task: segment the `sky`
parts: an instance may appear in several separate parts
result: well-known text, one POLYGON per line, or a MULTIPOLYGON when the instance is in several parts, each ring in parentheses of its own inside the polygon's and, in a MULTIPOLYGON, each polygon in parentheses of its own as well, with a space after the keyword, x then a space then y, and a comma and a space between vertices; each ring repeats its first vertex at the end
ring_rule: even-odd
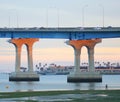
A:
MULTIPOLYGON (((0 27, 32 27, 82 27, 83 25, 83 8, 84 10, 84 26, 87 27, 101 27, 104 25, 105 27, 109 26, 116 27, 120 27, 120 0, 0 0, 0 27), (104 19, 104 24, 103 21, 103 17, 104 19), (104 11, 104 16, 103 14, 104 11)), ((72 47, 65 44, 66 39, 39 39, 39 42, 36 42, 33 47, 33 54, 34 66, 40 62, 45 63, 56 63, 59 65, 74 65, 74 52, 72 47)), ((117 38, 113 39, 102 39, 102 43, 96 45, 95 50, 95 60, 98 61, 106 61, 120 62, 120 38, 117 38)), ((11 44, 6 41, 9 39, 0 39, 0 71, 14 71, 15 67, 15 47, 11 44)), ((25 45, 24 47, 23 45, 21 66, 23 66, 27 67, 26 49, 25 45)), ((81 62, 87 62, 87 51, 85 47, 83 47, 81 57, 81 62)))

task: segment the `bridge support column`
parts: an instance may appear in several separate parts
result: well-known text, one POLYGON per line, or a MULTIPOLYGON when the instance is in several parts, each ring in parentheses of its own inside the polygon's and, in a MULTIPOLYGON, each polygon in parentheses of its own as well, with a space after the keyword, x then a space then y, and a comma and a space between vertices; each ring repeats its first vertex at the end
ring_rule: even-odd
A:
POLYGON ((94 72, 95 71, 94 64, 94 50, 93 45, 91 49, 91 47, 88 47, 88 59, 89 63, 88 61, 89 65, 89 70, 90 72, 94 72))
POLYGON ((27 52, 28 60, 28 69, 29 67, 28 71, 30 72, 33 72, 33 64, 32 51, 32 45, 34 44, 30 44, 28 45, 27 46, 27 50, 28 54, 27 52))
POLYGON ((20 65, 21 53, 21 44, 17 45, 15 45, 16 51, 16 55, 15 68, 15 72, 20 72, 20 65))
POLYGON ((15 72, 11 73, 9 77, 9 81, 39 81, 39 75, 34 72, 33 71, 33 64, 32 51, 32 47, 35 42, 39 40, 38 39, 34 39, 30 38, 28 39, 13 39, 9 40, 9 42, 15 45, 16 51, 16 55, 15 68, 15 72), (22 45, 26 44, 24 45, 26 45, 27 49, 28 64, 28 71, 24 72, 22 72, 20 71, 21 59, 21 51, 22 45))
POLYGON ((74 49, 74 50, 75 55, 74 53, 75 57, 74 55, 75 59, 74 58, 75 62, 74 60, 75 70, 74 71, 76 75, 80 73, 80 56, 81 50, 79 49, 74 49))
POLYGON ((74 72, 70 73, 70 75, 68 75, 67 80, 69 82, 102 82, 102 76, 99 74, 101 73, 95 72, 94 63, 94 48, 96 44, 101 42, 101 39, 92 39, 90 40, 71 40, 66 42, 66 43, 74 48, 75 56, 75 60, 74 64, 75 64, 74 72), (80 58, 81 48, 84 46, 86 46, 88 51, 89 68, 89 71, 87 72, 81 72, 80 69, 80 58))

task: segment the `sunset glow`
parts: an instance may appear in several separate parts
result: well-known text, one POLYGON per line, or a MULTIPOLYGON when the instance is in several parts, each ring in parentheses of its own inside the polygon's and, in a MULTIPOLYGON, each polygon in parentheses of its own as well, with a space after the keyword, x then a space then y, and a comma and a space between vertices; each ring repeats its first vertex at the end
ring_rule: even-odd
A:
MULTIPOLYGON (((33 28, 36 27, 40 28, 49 27, 47 28, 54 27, 82 27, 80 28, 87 27, 107 27, 120 27, 120 9, 120 0, 109 0, 109 4, 107 0, 68 0, 70 1, 64 0, 29 0, 31 1, 25 0, 16 1, 14 0, 1 0, 0 3, 0 28, 24 28, 29 27, 33 28)), ((65 43, 65 41, 70 39, 44 39, 40 38, 39 41, 34 44, 33 49, 33 58, 34 66, 40 62, 45 63, 56 63, 62 65, 74 65, 74 52, 73 48, 65 43)), ((120 62, 120 38, 110 38, 106 39, 102 39, 102 42, 96 45, 95 48, 95 53, 94 57, 95 61, 101 61, 99 62, 107 61, 116 62, 120 62)), ((1 38, 0 41, 0 70, 3 71, 9 70, 13 71, 15 68, 15 48, 13 44, 8 43, 8 39, 11 39, 9 38, 1 38)), ((27 55, 26 48, 25 44, 22 48, 21 65, 27 67, 27 55)), ((88 58, 87 50, 84 46, 82 49, 81 56, 81 62, 87 62, 88 58)))
MULTIPOLYGON (((62 65, 74 65, 74 51, 72 47, 64 47, 62 48, 39 48, 33 49, 33 55, 34 67, 35 69, 35 64, 38 64, 39 62, 46 63, 54 63, 62 65)), ((120 48, 116 47, 112 48, 114 47, 96 47, 95 50, 95 61, 99 61, 101 62, 105 61, 105 62, 109 61, 114 62, 119 62, 120 56, 120 48)), ((8 51, 9 49, 7 48, 5 48, 6 52, 0 52, 1 57, 0 58, 0 66, 4 67, 5 69, 14 70, 15 60, 15 51, 14 53, 15 49, 14 48, 10 49, 10 51, 9 53, 8 51)), ((88 59, 87 50, 84 46, 82 49, 81 56, 81 62, 87 62, 88 59)), ((25 47, 22 52, 22 58, 21 62, 22 66, 26 66, 27 68, 27 55, 26 55, 27 53, 25 47)))

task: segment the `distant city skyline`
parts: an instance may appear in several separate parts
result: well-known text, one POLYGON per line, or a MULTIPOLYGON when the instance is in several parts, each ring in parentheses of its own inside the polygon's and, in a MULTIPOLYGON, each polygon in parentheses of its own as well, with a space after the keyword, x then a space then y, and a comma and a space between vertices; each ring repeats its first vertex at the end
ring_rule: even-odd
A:
MULTIPOLYGON (((59 27, 82 27, 84 23, 84 28, 85 27, 103 27, 103 23, 104 23, 104 27, 112 26, 113 27, 120 27, 120 0, 71 0, 67 1, 63 0, 22 0, 0 0, 0 27, 59 27), (84 18, 84 22, 83 21, 83 16, 84 18)), ((72 47, 67 45, 64 42, 68 39, 40 39, 39 42, 34 43, 33 53, 34 63, 34 67, 39 62, 48 63, 52 63, 54 62, 58 64, 67 65, 73 65, 74 63, 74 52, 72 47)), ((96 45, 95 50, 95 60, 102 61, 115 61, 119 62, 120 60, 120 38, 116 38, 118 39, 103 39, 102 43, 96 45)), ((15 67, 15 47, 11 44, 6 41, 9 39, 0 39, 0 71, 9 71, 7 70, 13 71, 15 67)), ((27 67, 26 54, 25 46, 22 48, 24 48, 22 52, 22 65, 23 67, 27 67)), ((86 50, 87 49, 83 48, 81 58, 86 61, 87 59, 86 50)))

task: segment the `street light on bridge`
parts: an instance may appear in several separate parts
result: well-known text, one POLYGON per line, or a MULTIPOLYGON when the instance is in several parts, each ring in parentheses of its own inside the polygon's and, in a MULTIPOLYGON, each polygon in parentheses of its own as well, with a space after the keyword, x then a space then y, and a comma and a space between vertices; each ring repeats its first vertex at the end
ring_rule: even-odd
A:
POLYGON ((10 9, 9 11, 10 13, 8 19, 8 24, 9 28, 12 27, 11 24, 12 21, 11 21, 13 17, 14 14, 15 16, 15 20, 16 24, 15 24, 17 28, 19 28, 19 24, 18 11, 15 9, 10 9), (11 15, 12 12, 12 17, 11 15))
POLYGON ((11 24, 10 20, 10 16, 9 14, 8 22, 8 26, 10 29, 10 22, 11 24))
POLYGON ((102 25, 104 28, 104 6, 100 4, 99 6, 102 8, 102 25))
POLYGON ((19 28, 19 23, 18 18, 19 20, 18 15, 18 11, 16 11, 16 16, 17 24, 17 28, 19 28))
POLYGON ((85 17, 84 18, 85 14, 84 16, 85 8, 89 6, 88 5, 84 5, 82 8, 82 27, 84 27, 84 19, 85 17))
POLYGON ((48 28, 48 9, 47 7, 46 14, 46 28, 48 28))
POLYGON ((59 14, 60 12, 58 7, 57 10, 57 14, 58 26, 59 29, 59 22, 60 24, 59 19, 59 14))

